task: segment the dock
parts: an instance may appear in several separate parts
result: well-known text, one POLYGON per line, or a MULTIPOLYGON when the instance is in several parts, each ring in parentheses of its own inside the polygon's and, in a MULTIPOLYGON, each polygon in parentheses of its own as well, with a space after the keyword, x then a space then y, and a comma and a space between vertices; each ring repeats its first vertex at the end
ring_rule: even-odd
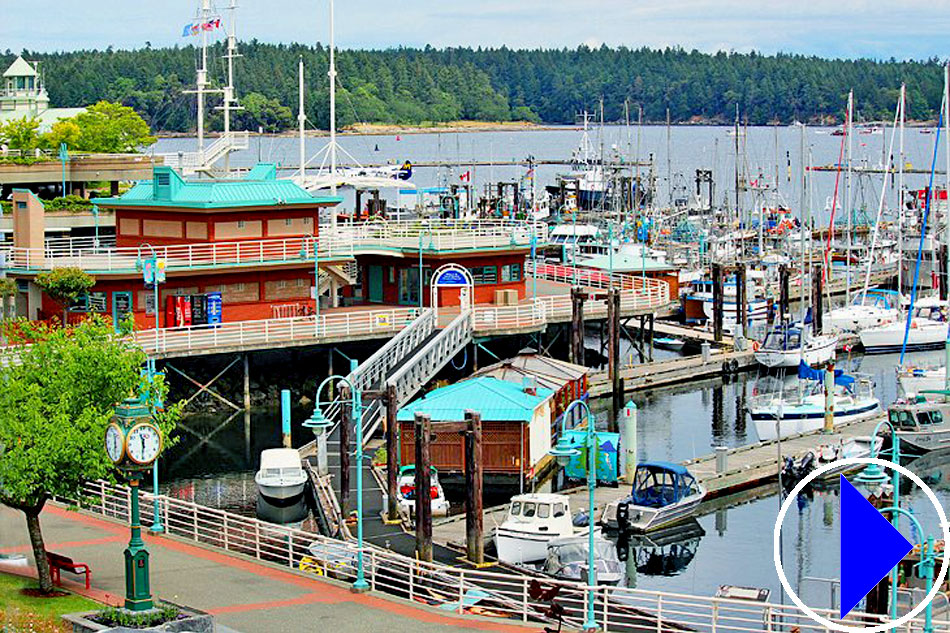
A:
MULTIPOLYGON (((725 469, 717 470, 716 455, 712 454, 682 462, 708 491, 704 504, 721 497, 755 488, 776 480, 779 466, 779 442, 769 441, 728 449, 725 469)), ((876 425, 882 418, 882 414, 835 427, 835 432, 828 434, 816 432, 794 436, 781 440, 781 455, 798 457, 811 449, 857 436, 870 435, 876 425)), ((455 549, 465 549, 465 514, 433 522, 433 542, 455 549)), ((595 517, 606 505, 629 495, 630 485, 621 482, 617 487, 598 486, 595 496, 595 517)), ((490 540, 495 527, 503 522, 508 507, 500 506, 484 510, 484 539, 490 540)), ((588 503, 586 486, 561 491, 569 497, 573 511, 586 510, 588 503)))
MULTIPOLYGON (((714 351, 705 360, 702 354, 649 363, 640 364, 621 369, 621 377, 625 392, 633 392, 645 389, 671 385, 703 378, 718 376, 724 373, 735 373, 755 366, 754 352, 750 350, 743 351, 714 351)), ((589 373, 589 397, 598 397, 610 394, 613 390, 607 370, 589 373)))

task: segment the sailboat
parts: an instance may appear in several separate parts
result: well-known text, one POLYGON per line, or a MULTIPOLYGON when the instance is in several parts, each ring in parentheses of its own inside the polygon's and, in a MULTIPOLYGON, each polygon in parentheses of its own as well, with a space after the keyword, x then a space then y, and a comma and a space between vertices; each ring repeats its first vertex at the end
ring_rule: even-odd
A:
POLYGON ((945 346, 948 334, 947 309, 945 303, 936 298, 927 298, 919 301, 908 317, 910 321, 909 328, 903 320, 863 330, 858 333, 866 353, 883 353, 901 351, 904 347, 905 331, 907 335, 906 350, 940 349, 945 346))
POLYGON ((850 305, 832 309, 825 318, 832 329, 844 332, 858 332, 865 329, 895 322, 900 318, 901 310, 901 296, 897 291, 878 289, 858 292, 850 305))
POLYGON ((819 365, 834 359, 838 340, 836 335, 814 334, 810 309, 803 323, 777 323, 768 333, 762 344, 754 354, 756 361, 767 368, 796 367, 802 362, 811 365, 819 365))

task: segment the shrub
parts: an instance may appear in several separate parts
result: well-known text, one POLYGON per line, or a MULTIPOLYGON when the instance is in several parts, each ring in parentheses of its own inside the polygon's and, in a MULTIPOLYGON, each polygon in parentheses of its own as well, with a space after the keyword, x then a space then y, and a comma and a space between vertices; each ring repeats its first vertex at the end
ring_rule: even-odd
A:
POLYGON ((136 629, 153 627, 177 619, 181 614, 180 609, 168 604, 157 603, 155 611, 137 613, 113 607, 105 608, 90 618, 97 623, 112 627, 124 627, 136 629))

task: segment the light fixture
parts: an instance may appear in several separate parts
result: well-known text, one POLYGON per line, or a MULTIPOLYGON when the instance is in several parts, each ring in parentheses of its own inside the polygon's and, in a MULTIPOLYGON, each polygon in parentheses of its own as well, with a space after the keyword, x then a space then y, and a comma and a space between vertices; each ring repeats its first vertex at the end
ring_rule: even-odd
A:
POLYGON ((332 426, 332 422, 325 417, 318 405, 309 419, 303 422, 302 426, 311 429, 315 436, 320 436, 332 426))
POLYGON ((562 436, 558 441, 555 447, 550 450, 549 454, 555 459, 559 466, 565 467, 570 463, 571 459, 580 455, 580 451, 573 447, 570 441, 566 437, 562 436))
POLYGON ((889 477, 884 473, 882 468, 877 463, 871 463, 863 471, 854 478, 855 483, 861 484, 870 492, 875 492, 889 481, 889 477))

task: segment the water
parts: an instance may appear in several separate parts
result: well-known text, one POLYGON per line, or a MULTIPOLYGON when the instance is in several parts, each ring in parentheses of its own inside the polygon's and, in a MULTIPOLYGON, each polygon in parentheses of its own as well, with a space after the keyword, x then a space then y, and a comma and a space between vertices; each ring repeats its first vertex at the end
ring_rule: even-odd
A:
MULTIPOLYGON (((421 133, 396 135, 338 135, 341 163, 351 162, 346 153, 363 164, 435 161, 452 161, 460 165, 454 169, 414 168, 413 182, 421 188, 461 182, 458 175, 471 170, 476 191, 481 193, 486 183, 515 180, 525 175, 527 168, 519 166, 466 167, 470 161, 525 161, 529 155, 539 160, 567 160, 578 146, 582 133, 575 128, 459 133, 421 133)), ((676 126, 669 129, 669 152, 665 126, 630 127, 607 126, 601 134, 597 129, 591 130, 591 141, 609 157, 614 147, 627 157, 654 158, 658 204, 666 204, 673 197, 682 197, 695 190, 695 169, 712 169, 716 186, 714 202, 733 204, 735 183, 735 141, 728 126, 676 126)), ((749 178, 774 187, 777 173, 779 197, 797 212, 801 207, 801 136, 798 128, 784 127, 749 127, 741 138, 740 165, 749 178)), ((298 165, 298 142, 295 137, 251 137, 249 149, 231 156, 233 167, 248 167, 260 160, 291 166, 298 165)), ((811 153, 811 165, 838 164, 842 137, 831 136, 832 128, 806 128, 805 135, 806 153, 811 153)), ((854 134, 853 139, 853 164, 881 166, 890 140, 890 129, 881 134, 854 134)), ((872 219, 877 212, 881 187, 881 176, 855 176, 852 198, 856 209, 865 208, 872 219)), ((935 135, 925 135, 912 128, 905 132, 906 161, 915 167, 929 169, 935 135)), ((834 193, 835 173, 813 173, 811 212, 823 221, 827 220, 826 202, 834 193)), ((191 138, 160 139, 153 148, 157 152, 194 151, 197 142, 191 138)), ((566 170, 565 166, 539 165, 536 173, 538 187, 554 183, 555 175, 566 170)), ((327 138, 307 138, 306 155, 311 158, 326 145, 327 138)), ((773 199, 753 199, 749 193, 743 200, 744 209, 774 203, 773 199)), ((906 185, 920 189, 926 185, 926 175, 906 175, 906 185)), ((895 199, 892 183, 889 199, 892 205, 895 199)), ((383 192, 391 202, 395 192, 383 192)), ((842 176, 840 196, 845 190, 842 176)))

